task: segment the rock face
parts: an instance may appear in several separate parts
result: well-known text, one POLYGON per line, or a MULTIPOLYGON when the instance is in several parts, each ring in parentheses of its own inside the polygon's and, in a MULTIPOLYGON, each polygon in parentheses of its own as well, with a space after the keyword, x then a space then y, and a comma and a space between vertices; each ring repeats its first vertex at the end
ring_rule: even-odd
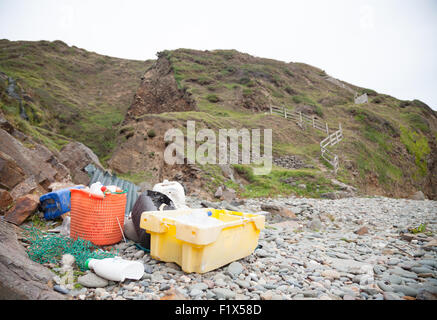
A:
POLYGON ((0 220, 0 300, 17 299, 34 300, 38 299, 43 300, 56 300, 65 299, 62 295, 53 291, 47 284, 53 278, 54 274, 46 268, 39 264, 30 260, 25 251, 18 241, 12 225, 0 220))
MULTIPOLYGON (((36 183, 41 184, 46 183, 46 181, 53 182, 68 179, 69 175, 68 169, 59 162, 56 155, 44 146, 35 142, 28 137, 24 136, 22 140, 33 145, 32 149, 25 147, 20 140, 16 138, 4 130, 0 129, 0 141, 3 141, 0 145, 0 152, 7 155, 14 160, 16 164, 27 177, 31 176, 35 176, 36 183)), ((24 180, 21 172, 17 172, 16 179, 20 182, 24 180)), ((15 171, 19 171, 15 166, 14 165, 15 171)), ((2 176, 1 181, 5 181, 2 176)), ((9 185, 7 189, 12 188, 9 185)), ((15 183, 16 186, 19 183, 15 183)))
POLYGON ((6 213, 5 212, 13 202, 13 198, 12 197, 8 191, 3 189, 0 189, 0 214, 6 213))
POLYGON ((52 182, 59 181, 70 181, 70 172, 59 160, 59 155, 51 151, 44 146, 37 143, 22 133, 13 128, 12 134, 0 128, 0 187, 9 191, 14 200, 31 192, 42 194, 49 191, 48 187, 52 182), (31 148, 26 147, 23 143, 31 145, 31 148))
POLYGON ((38 189, 39 190, 43 193, 46 191, 45 187, 47 186, 47 182, 43 182, 44 188, 37 183, 35 177, 36 176, 30 176, 23 181, 15 187, 14 188, 11 192, 11 196, 15 199, 17 199, 25 195, 33 192, 38 189))
POLYGON ((25 179, 25 174, 23 170, 18 166, 15 160, 6 154, 0 151, 0 187, 10 190, 25 179))
POLYGON ((18 225, 22 224, 29 216, 35 212, 38 206, 39 202, 39 197, 35 195, 30 194, 25 196, 21 197, 16 200, 16 204, 8 211, 4 217, 5 221, 18 225))
POLYGON ((191 98, 189 93, 179 89, 176 81, 169 61, 162 53, 153 67, 146 71, 142 79, 142 81, 134 97, 134 100, 127 112, 125 121, 133 120, 137 117, 146 114, 154 114, 166 112, 187 111, 197 110, 194 100, 191 98))
POLYGON ((90 178, 87 173, 83 170, 87 165, 91 163, 102 170, 104 170, 98 158, 90 148, 79 142, 71 142, 62 148, 60 154, 60 160, 70 171, 73 182, 77 184, 89 185, 90 178))

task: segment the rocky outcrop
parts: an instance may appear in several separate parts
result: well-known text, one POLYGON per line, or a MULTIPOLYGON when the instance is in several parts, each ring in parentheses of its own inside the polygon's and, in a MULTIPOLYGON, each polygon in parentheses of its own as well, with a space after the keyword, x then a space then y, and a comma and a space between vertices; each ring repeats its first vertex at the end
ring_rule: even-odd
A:
POLYGON ((147 70, 143 77, 140 85, 134 96, 134 100, 132 104, 129 108, 126 115, 125 123, 135 119, 140 116, 147 114, 154 114, 166 112, 176 112, 197 110, 195 102, 187 91, 178 88, 178 87, 170 61, 165 57, 161 55, 154 65, 154 66, 147 70))
POLYGON ((50 183, 57 181, 70 181, 70 172, 58 159, 59 155, 51 151, 44 146, 34 141, 29 137, 13 128, 12 134, 0 128, 0 187, 10 191, 11 196, 16 199, 29 193, 37 192, 41 194, 47 191, 50 183), (23 143, 32 147, 26 147, 23 143))
POLYGON ((32 149, 25 147, 22 142, 17 139, 5 131, 0 129, 0 139, 2 143, 0 146, 0 151, 10 156, 24 172, 28 176, 35 176, 38 184, 46 180, 53 181, 65 179, 69 173, 67 169, 60 163, 56 160, 56 155, 44 146, 33 141, 27 137, 27 142, 32 145, 32 149))
POLYGON ((4 189, 0 189, 0 214, 6 213, 4 212, 7 211, 12 204, 13 203, 13 199, 9 192, 8 191, 4 189))
POLYGON ((306 164, 302 159, 297 156, 293 155, 286 155, 281 157, 275 158, 273 159, 273 163, 278 166, 285 168, 291 169, 310 168, 314 168, 314 166, 306 164))
POLYGON ((16 234, 14 230, 14 226, 4 221, 0 220, 0 300, 57 300, 66 299, 60 294, 55 292, 50 288, 49 284, 54 275, 52 272, 43 266, 29 259, 24 247, 18 242, 16 234))
POLYGON ((69 169, 73 182, 77 184, 81 184, 88 185, 90 181, 90 177, 88 175, 84 170, 87 165, 91 163, 103 171, 104 169, 98 158, 92 150, 83 144, 79 142, 71 142, 65 146, 61 149, 59 158, 63 165, 64 165, 69 169))
POLYGON ((39 203, 39 197, 35 195, 29 194, 28 195, 21 197, 16 200, 16 204, 8 211, 4 217, 5 221, 18 225, 22 224, 27 218, 35 212, 38 207, 39 203))
POLYGON ((0 187, 10 190, 25 179, 25 174, 23 170, 19 167, 15 160, 6 154, 0 151, 0 187))

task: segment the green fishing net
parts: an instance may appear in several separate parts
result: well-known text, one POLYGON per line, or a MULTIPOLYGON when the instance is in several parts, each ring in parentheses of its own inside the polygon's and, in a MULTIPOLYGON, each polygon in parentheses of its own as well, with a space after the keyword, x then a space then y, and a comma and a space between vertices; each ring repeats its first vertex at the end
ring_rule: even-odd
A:
POLYGON ((76 240, 58 234, 42 232, 42 231, 32 226, 32 227, 23 228, 24 230, 24 240, 31 244, 27 249, 28 255, 30 259, 41 264, 46 263, 53 263, 58 264, 64 254, 70 254, 74 256, 76 260, 76 264, 79 268, 82 271, 86 270, 86 262, 88 258, 99 259, 110 258, 114 257, 118 254, 115 250, 107 251, 102 250, 98 247, 90 242, 90 241, 79 238, 76 240))

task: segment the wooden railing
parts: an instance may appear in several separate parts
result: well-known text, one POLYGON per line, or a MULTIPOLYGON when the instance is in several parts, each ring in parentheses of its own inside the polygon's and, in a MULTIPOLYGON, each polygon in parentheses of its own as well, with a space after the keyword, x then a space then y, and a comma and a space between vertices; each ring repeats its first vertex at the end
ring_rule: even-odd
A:
POLYGON ((339 129, 333 133, 329 134, 329 127, 327 123, 322 121, 315 116, 309 116, 301 112, 295 111, 290 110, 284 107, 270 106, 270 114, 274 114, 279 115, 287 119, 294 121, 297 125, 303 129, 307 126, 310 126, 314 128, 327 134, 327 137, 320 142, 321 154, 322 158, 332 165, 334 169, 334 173, 336 174, 339 167, 339 160, 338 156, 327 149, 328 147, 333 146, 338 143, 343 139, 343 134, 341 124, 339 124, 339 129))
POLYGON ((343 139, 343 134, 341 124, 339 124, 339 129, 333 133, 328 135, 327 137, 320 142, 321 152, 321 156, 329 163, 333 166, 335 175, 337 173, 339 166, 339 160, 337 155, 330 152, 326 147, 333 146, 338 143, 343 139))

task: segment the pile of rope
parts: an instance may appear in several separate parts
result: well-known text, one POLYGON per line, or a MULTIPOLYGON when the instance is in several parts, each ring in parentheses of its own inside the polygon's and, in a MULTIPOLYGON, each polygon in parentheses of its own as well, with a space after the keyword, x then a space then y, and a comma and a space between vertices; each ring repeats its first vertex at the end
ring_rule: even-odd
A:
POLYGON ((82 272, 86 269, 85 264, 88 258, 98 259, 111 258, 117 255, 111 251, 105 251, 96 246, 89 241, 79 238, 76 240, 67 237, 52 233, 45 233, 34 227, 24 228, 24 240, 31 244, 27 249, 29 258, 32 260, 41 264, 48 263, 53 263, 58 264, 64 254, 70 254, 74 256, 76 260, 76 264, 82 272))

